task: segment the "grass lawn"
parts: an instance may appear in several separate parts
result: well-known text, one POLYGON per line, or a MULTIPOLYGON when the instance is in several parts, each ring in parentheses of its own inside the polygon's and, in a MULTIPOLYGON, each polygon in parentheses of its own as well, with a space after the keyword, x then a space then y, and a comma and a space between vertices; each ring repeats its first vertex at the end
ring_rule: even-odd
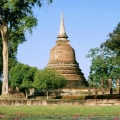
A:
MULTIPOLYGON (((77 117, 75 118, 83 117, 83 116, 88 118, 89 117, 100 116, 104 117, 116 116, 120 118, 120 106, 87 106, 71 105, 49 105, 45 106, 0 106, 0 118, 8 120, 7 118, 11 119, 9 118, 16 118, 10 120, 24 120, 21 118, 28 117, 29 117, 29 120, 30 120, 30 116, 33 117, 38 117, 36 116, 43 117, 48 117, 49 119, 55 117, 62 117, 60 118, 67 117, 72 117, 70 118, 77 117), (20 119, 17 119, 18 118, 20 119)), ((26 120, 28 119, 23 119, 26 120)), ((44 119, 39 119, 42 120, 44 119)))

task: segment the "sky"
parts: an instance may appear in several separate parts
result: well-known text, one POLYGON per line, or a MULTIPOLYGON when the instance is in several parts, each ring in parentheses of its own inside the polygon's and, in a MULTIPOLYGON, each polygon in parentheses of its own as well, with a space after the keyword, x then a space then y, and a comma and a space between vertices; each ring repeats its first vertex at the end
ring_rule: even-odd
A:
POLYGON ((106 41, 108 38, 109 33, 111 33, 115 28, 120 21, 120 0, 53 0, 53 3, 49 5, 45 3, 43 3, 44 5, 40 8, 34 8, 34 15, 38 20, 38 24, 36 28, 33 28, 33 32, 30 35, 27 31, 26 33, 26 37, 27 41, 22 44, 19 45, 18 49, 17 58, 19 62, 33 66, 39 68, 37 69, 42 69, 47 66, 50 56, 50 49, 56 45, 57 38, 58 32, 59 34, 60 18, 61 12, 63 12, 65 28, 68 36, 68 40, 70 40, 70 45, 74 48, 77 62, 79 63, 79 66, 87 80, 89 75, 91 63, 91 59, 86 57, 90 49, 93 48, 99 47, 101 43, 106 41))

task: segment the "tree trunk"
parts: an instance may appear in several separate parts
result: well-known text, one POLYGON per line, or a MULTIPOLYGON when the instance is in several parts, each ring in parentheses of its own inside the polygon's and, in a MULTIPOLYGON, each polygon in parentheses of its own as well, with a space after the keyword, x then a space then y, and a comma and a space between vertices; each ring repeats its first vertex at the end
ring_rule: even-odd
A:
POLYGON ((4 94, 8 94, 8 28, 7 24, 3 24, 5 25, 2 25, 1 30, 2 41, 3 47, 2 56, 3 54, 3 77, 2 92, 2 96, 4 94))
POLYGON ((48 98, 48 89, 47 91, 47 100, 48 98))
POLYGON ((25 89, 26 99, 28 99, 28 96, 27 89, 25 89))

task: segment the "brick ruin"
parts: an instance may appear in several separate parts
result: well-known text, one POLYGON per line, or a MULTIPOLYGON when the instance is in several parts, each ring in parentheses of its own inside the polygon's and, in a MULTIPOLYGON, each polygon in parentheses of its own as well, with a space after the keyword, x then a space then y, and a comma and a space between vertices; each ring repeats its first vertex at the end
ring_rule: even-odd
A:
POLYGON ((57 71, 61 74, 68 80, 66 88, 80 88, 83 84, 85 87, 86 83, 87 83, 85 78, 84 75, 79 67, 79 65, 77 61, 76 62, 75 52, 74 50, 69 43, 69 40, 67 40, 68 37, 66 33, 64 23, 63 16, 61 13, 61 18, 59 34, 58 33, 56 44, 51 50, 50 53, 50 57, 47 67, 52 68, 57 71))

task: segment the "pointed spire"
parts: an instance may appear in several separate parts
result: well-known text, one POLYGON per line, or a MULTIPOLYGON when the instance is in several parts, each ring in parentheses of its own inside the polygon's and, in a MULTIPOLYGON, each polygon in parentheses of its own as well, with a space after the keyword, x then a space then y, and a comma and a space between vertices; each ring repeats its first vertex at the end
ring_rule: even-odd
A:
POLYGON ((59 33, 57 38, 61 39, 62 38, 66 38, 67 40, 68 37, 65 30, 64 22, 63 13, 61 11, 61 19, 60 26, 59 33))

